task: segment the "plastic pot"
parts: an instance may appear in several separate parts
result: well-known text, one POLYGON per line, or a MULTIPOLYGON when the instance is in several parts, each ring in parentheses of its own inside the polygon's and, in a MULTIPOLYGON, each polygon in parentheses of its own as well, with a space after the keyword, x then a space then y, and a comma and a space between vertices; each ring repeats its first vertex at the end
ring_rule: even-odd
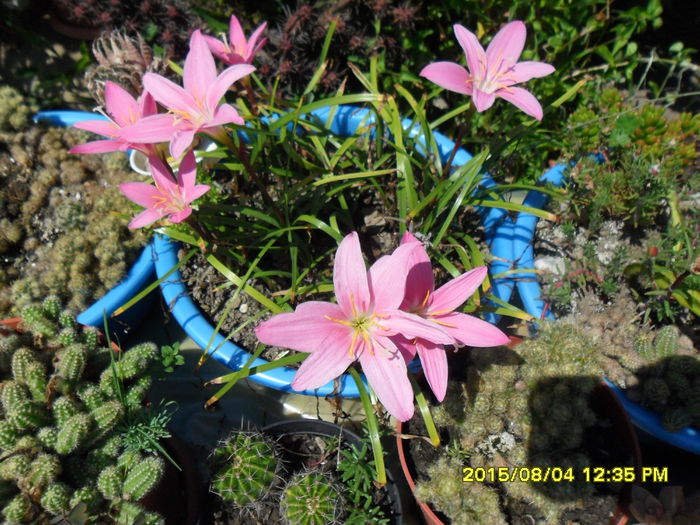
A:
MULTIPOLYGON (((161 285, 162 293, 175 318, 185 331, 202 349, 209 348, 213 358, 232 369, 237 370, 246 363, 250 355, 247 351, 217 333, 214 337, 214 327, 190 298, 180 272, 176 270, 161 285)), ((304 118, 328 124, 330 131, 341 136, 350 136, 360 133, 373 133, 374 114, 369 109, 352 106, 340 106, 335 108, 325 107, 315 110, 304 118), (328 123, 332 109, 334 118, 328 123)), ((291 388, 291 382, 297 370, 290 368, 279 368, 251 376, 252 380, 277 390, 317 396, 337 395, 348 398, 358 398, 359 394, 353 380, 346 374, 338 378, 339 386, 337 391, 333 381, 315 390, 296 391, 291 388)), ((479 208, 489 241, 493 240, 493 254, 508 261, 514 260, 508 235, 497 228, 507 223, 505 209, 479 208)), ((160 279, 177 264, 177 244, 164 237, 156 237, 156 273, 160 279)), ((433 132, 441 160, 446 163, 456 146, 453 141, 438 132, 433 132)), ((401 121, 407 133, 415 139, 419 153, 426 151, 425 140, 421 128, 408 118, 401 121)), ((494 282, 494 295, 508 301, 515 281, 510 279, 499 279, 494 282)), ((451 165, 458 167, 472 159, 472 155, 462 148, 457 148, 451 165)), ((477 191, 497 185, 488 173, 484 173, 477 191)), ((497 260, 492 265, 491 274, 510 269, 508 264, 497 260)), ((549 170, 543 178, 553 178, 552 173, 564 171, 564 165, 549 170)), ((258 357, 251 366, 259 366, 268 362, 258 357)), ((498 317, 486 316, 492 322, 498 317)), ((293 123, 289 122, 288 129, 293 129, 293 123)), ((246 136, 242 132, 241 137, 246 140, 246 136)))
MULTIPOLYGON (((327 421, 311 419, 297 419, 293 420, 283 420, 269 425, 263 428, 261 432, 278 439, 291 435, 299 435, 308 436, 312 439, 316 437, 336 439, 341 435, 343 441, 358 448, 362 447, 362 440, 357 434, 343 427, 327 421)), ((391 508, 391 523, 401 524, 403 520, 403 513, 400 495, 391 471, 387 469, 387 483, 385 487, 391 508)))
MULTIPOLYGON (((599 384, 594 393, 596 402, 602 406, 613 422, 613 426, 617 434, 611 439, 622 440, 632 456, 635 469, 635 477, 641 480, 642 468, 641 450, 637 436, 630 419, 623 405, 605 381, 599 384)), ((415 490, 416 486, 409 457, 402 436, 404 423, 398 422, 396 428, 396 444, 402 472, 423 516, 425 522, 429 525, 444 525, 444 523, 432 509, 428 503, 421 501, 416 497, 415 490)), ((613 515, 607 525, 624 525, 628 523, 629 517, 626 510, 629 496, 625 491, 622 496, 613 515)))
MULTIPOLYGON (((148 285, 155 280, 155 267, 153 259, 154 248, 152 242, 144 247, 138 258, 133 264, 124 278, 102 297, 77 316, 77 321, 82 324, 103 329, 105 316, 108 320, 108 325, 111 333, 118 337, 122 338, 139 326, 146 317, 153 307, 157 299, 157 293, 151 293, 132 307, 122 314, 114 318, 110 318, 111 314, 148 285)), ((103 115, 83 111, 63 110, 40 111, 34 118, 34 122, 45 123, 60 127, 68 127, 85 120, 108 120, 103 115)))

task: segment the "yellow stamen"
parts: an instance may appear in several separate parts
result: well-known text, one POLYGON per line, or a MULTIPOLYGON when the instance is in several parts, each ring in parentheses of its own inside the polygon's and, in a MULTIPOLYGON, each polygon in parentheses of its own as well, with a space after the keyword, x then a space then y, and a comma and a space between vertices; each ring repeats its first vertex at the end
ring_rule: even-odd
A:
POLYGON ((370 355, 374 355, 374 347, 367 331, 363 331, 363 337, 365 342, 366 348, 370 351, 370 355))
POLYGON ((430 289, 426 290, 426 294, 424 299, 422 303, 421 304, 421 308, 423 308, 425 307, 430 296, 430 289))
POLYGON ((443 315, 444 314, 450 313, 454 310, 450 309, 446 309, 446 310, 435 311, 429 312, 426 314, 430 317, 431 316, 443 315))
POLYGON ((358 330, 354 330, 351 344, 349 349, 349 353, 350 357, 355 358, 354 351, 357 338, 358 334, 358 330))
POLYGON ((354 302, 354 298, 353 294, 350 294, 350 301, 353 318, 357 318, 357 311, 354 302))
POLYGON ((452 328, 456 328, 456 325, 451 324, 444 321, 434 320, 436 319, 432 319, 430 320, 434 322, 437 324, 448 327, 452 328))
POLYGON ((351 322, 346 320, 337 319, 326 315, 324 315, 324 319, 325 318, 333 322, 334 322, 347 326, 353 326, 355 325, 351 322))

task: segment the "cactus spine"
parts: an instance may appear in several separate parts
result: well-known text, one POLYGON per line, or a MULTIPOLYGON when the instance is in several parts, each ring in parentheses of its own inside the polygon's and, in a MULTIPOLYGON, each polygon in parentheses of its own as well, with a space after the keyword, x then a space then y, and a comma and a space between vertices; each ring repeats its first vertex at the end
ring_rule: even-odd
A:
POLYGON ((340 503, 343 499, 342 494, 329 477, 321 472, 308 471, 296 474, 289 482, 283 490, 281 501, 282 512, 287 522, 291 525, 324 525, 335 523, 342 513, 340 503))

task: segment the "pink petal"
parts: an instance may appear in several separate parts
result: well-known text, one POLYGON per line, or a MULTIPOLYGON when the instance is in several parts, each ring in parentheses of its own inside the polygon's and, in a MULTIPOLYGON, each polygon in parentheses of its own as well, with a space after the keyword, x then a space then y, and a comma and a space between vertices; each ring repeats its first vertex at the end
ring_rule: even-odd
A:
POLYGON ((119 132, 120 128, 112 122, 103 120, 88 120, 79 122, 73 125, 73 127, 108 137, 115 138, 119 132))
POLYGON ((391 339, 401 353, 406 363, 410 363, 414 358, 416 354, 417 350, 415 342, 413 342, 417 340, 415 338, 410 340, 406 338, 401 335, 391 336, 391 339))
POLYGON ((231 15, 230 22, 230 29, 229 33, 230 41, 231 45, 236 52, 240 54, 244 54, 246 47, 246 39, 241 25, 239 21, 235 15, 231 15))
POLYGON ((483 266, 471 270, 448 282, 433 293, 430 300, 428 308, 428 312, 451 312, 463 304, 478 288, 486 277, 487 271, 487 267, 483 266))
POLYGON ((475 107, 478 112, 482 112, 490 108, 493 104, 495 100, 496 96, 494 93, 486 93, 477 88, 474 91, 472 95, 475 107))
POLYGON ((142 182, 129 182, 127 183, 123 183, 118 186, 120 190, 128 199, 137 204, 146 208, 151 208, 154 203, 154 198, 161 197, 161 192, 154 186, 150 184, 142 182))
MULTIPOLYGON (((323 348, 322 344, 330 336, 336 337, 343 341, 351 335, 351 328, 328 319, 345 319, 343 312, 338 305, 332 303, 316 301, 309 301, 298 306, 295 312, 278 314, 268 320, 261 323, 254 329, 258 338, 262 343, 273 346, 278 346, 306 352, 313 352, 323 348)), ((347 344, 343 343, 343 352, 347 354, 349 349, 349 338, 347 344)))
POLYGON ((228 52, 224 43, 220 40, 214 37, 204 35, 204 39, 212 54, 219 59, 228 64, 227 56, 228 52))
POLYGON ((207 128, 219 126, 231 123, 239 125, 244 125, 244 120, 240 116, 234 107, 228 104, 222 104, 216 111, 213 117, 206 125, 207 128))
POLYGON ((192 211, 193 211, 191 207, 188 207, 178 212, 170 214, 169 219, 170 223, 176 224, 181 222, 191 215, 192 211))
POLYGON ((132 124, 138 120, 141 116, 138 104, 132 95, 120 86, 113 82, 107 81, 105 85, 104 95, 106 108, 108 112, 119 126, 126 126, 132 124))
POLYGON ((266 39, 264 38, 258 42, 258 40, 263 32, 266 28, 268 22, 264 22, 252 33, 247 43, 246 56, 246 62, 251 63, 254 56, 266 42, 266 39))
POLYGON ((496 95, 513 104, 528 115, 540 120, 543 118, 543 110, 540 104, 532 94, 523 88, 514 87, 502 88, 496 92, 496 95))
POLYGON ((129 229, 134 229, 146 226, 160 219, 166 215, 167 211, 163 210, 149 209, 145 210, 136 216, 128 225, 129 229))
POLYGON ((170 110, 174 110, 186 114, 193 115, 198 114, 200 110, 191 94, 180 86, 161 76, 153 73, 145 73, 143 80, 143 84, 146 90, 161 104, 170 110))
POLYGON ((100 140, 86 143, 75 146, 68 151, 68 153, 75 154, 97 154, 117 151, 121 151, 124 145, 122 142, 113 140, 100 140))
POLYGON ((189 151, 184 157, 179 166, 177 178, 177 184, 184 190, 193 188, 196 180, 196 160, 193 152, 189 151))
POLYGON ((186 91, 190 93, 195 100, 204 100, 210 86, 216 78, 216 68, 214 60, 210 50, 203 36, 199 30, 195 30, 190 39, 190 48, 185 60, 183 76, 183 84, 186 91))
MULTIPOLYGON (((409 259, 409 270, 406 279, 406 288, 404 296, 404 300, 401 305, 401 310, 410 310, 414 308, 419 308, 434 289, 434 282, 432 266, 428 255, 423 245, 413 250, 409 259)), ((401 242, 402 244, 413 241, 418 242, 416 238, 408 231, 404 235, 401 242)))
POLYGON ((121 139, 129 142, 153 144, 161 142, 168 142, 178 129, 174 126, 174 119, 173 115, 167 114, 158 114, 143 118, 131 126, 124 127, 119 130, 117 136, 121 139))
POLYGON ((526 28, 524 23, 520 21, 514 21, 505 25, 495 36, 488 46, 486 52, 487 68, 491 71, 503 71, 517 62, 521 54, 524 47, 526 36, 526 28))
POLYGON ((538 78, 546 76, 554 72, 555 68, 551 65, 546 63, 533 61, 523 61, 525 62, 520 62, 514 65, 512 71, 507 73, 507 76, 512 76, 516 84, 517 83, 524 82, 533 78, 538 78))
POLYGON ((383 256, 372 265, 367 274, 375 312, 382 312, 398 308, 403 301, 406 284, 406 279, 410 266, 410 259, 412 252, 422 246, 418 241, 400 245, 390 256, 383 256))
POLYGON ((401 421, 408 421, 413 415, 414 410, 413 397, 413 391, 407 375, 407 370, 405 362, 399 351, 395 347, 388 338, 378 338, 374 353, 364 350, 361 354, 359 359, 364 373, 370 385, 381 403, 392 416, 401 421), (379 345, 385 347, 380 349, 379 345))
POLYGON ((163 192, 168 193, 172 193, 177 191, 177 186, 171 167, 156 155, 153 155, 148 158, 151 174, 158 188, 163 192))
POLYGON ((195 185, 193 189, 187 190, 187 194, 185 198, 185 202, 189 203, 194 201, 206 193, 211 189, 209 185, 203 184, 199 185, 195 185))
POLYGON ((170 154, 175 159, 179 159, 185 151, 189 148, 193 141, 197 130, 195 129, 180 129, 175 134, 171 140, 170 145, 170 154))
POLYGON ((233 83, 255 71, 255 67, 249 64, 236 64, 226 69, 212 82, 207 86, 206 97, 206 103, 209 108, 216 108, 228 89, 233 83))
POLYGON ((416 344, 417 350, 425 376, 434 394, 438 401, 442 401, 445 396, 447 386, 448 374, 447 358, 445 350, 442 345, 438 345, 419 339, 416 344))
POLYGON ((418 337, 439 344, 454 344, 454 337, 447 332, 447 330, 436 323, 411 313, 395 310, 386 317, 380 320, 379 324, 386 329, 386 335, 391 336, 398 334, 410 339, 418 337))
POLYGON ((336 253, 334 265, 334 286, 336 298, 339 305, 344 313, 344 318, 352 318, 358 313, 367 312, 371 299, 367 272, 361 250, 358 236, 356 232, 352 232, 342 240, 336 253))
POLYGON ((451 62, 442 61, 430 64, 422 69, 420 75, 443 88, 463 94, 468 95, 472 92, 471 78, 467 70, 458 64, 451 62))
POLYGON ((476 76, 483 77, 486 71, 486 59, 484 50, 475 35, 464 27, 456 23, 453 27, 456 37, 466 56, 467 64, 471 76, 476 76))
POLYGON ((291 384, 292 388, 296 390, 302 390, 318 388, 341 375, 355 360, 355 356, 347 352, 350 346, 351 336, 347 331, 342 337, 329 336, 326 341, 319 347, 318 351, 310 354, 302 363, 291 384))
POLYGON ((153 115, 157 114, 157 106, 155 100, 151 94, 146 91, 144 91, 138 100, 138 104, 140 113, 140 117, 144 117, 153 115))
POLYGON ((495 326, 485 321, 469 315, 454 312, 433 318, 456 339, 461 343, 470 346, 485 347, 505 345, 509 342, 508 336, 495 326))

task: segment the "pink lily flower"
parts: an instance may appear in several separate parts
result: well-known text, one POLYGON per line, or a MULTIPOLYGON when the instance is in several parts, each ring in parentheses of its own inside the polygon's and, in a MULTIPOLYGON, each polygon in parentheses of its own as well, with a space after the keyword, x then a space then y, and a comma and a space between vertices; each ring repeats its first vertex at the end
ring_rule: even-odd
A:
MULTIPOLYGON (((461 344, 480 347, 499 346, 509 342, 508 336, 492 324, 472 316, 454 311, 476 291, 486 276, 487 268, 483 266, 475 268, 450 281, 436 291, 431 263, 425 248, 420 244, 418 248, 412 250, 409 256, 410 269, 408 273, 405 295, 400 309, 416 314, 439 326, 461 344)), ((409 361, 417 352, 427 380, 438 401, 444 400, 447 384, 447 358, 443 345, 420 337, 412 339, 398 336, 392 339, 409 361)), ((413 245, 417 240, 410 232, 406 232, 402 240, 402 246, 406 244, 413 245)))
POLYGON ((525 89, 513 86, 533 78, 539 78, 550 74, 556 69, 548 63, 532 61, 517 62, 525 45, 526 29, 522 21, 514 21, 505 25, 495 36, 485 51, 474 34, 459 24, 454 25, 455 34, 466 56, 468 70, 456 63, 443 61, 429 64, 419 74, 445 89, 472 96, 477 111, 482 112, 490 108, 497 97, 507 100, 527 114, 541 121, 543 114, 542 107, 535 97, 525 89))
MULTIPOLYGON (((155 143, 169 141, 170 133, 150 135, 148 144, 131 143, 120 136, 120 131, 125 127, 131 126, 144 117, 156 115, 157 111, 155 100, 146 90, 137 100, 118 84, 108 81, 105 84, 105 107, 112 120, 89 120, 76 123, 74 127, 108 137, 111 140, 99 140, 78 145, 70 149, 68 153, 82 154, 101 153, 134 149, 141 151, 148 155, 155 154, 155 143)), ((151 118, 157 119, 163 124, 172 125, 172 115, 159 115, 151 118)))
POLYGON ((129 223, 128 227, 133 229, 146 226, 168 215, 171 223, 178 223, 186 219, 192 212, 191 202, 202 196, 210 189, 210 185, 200 184, 195 184, 196 174, 196 164, 194 153, 190 151, 185 156, 180 164, 176 181, 169 166, 156 156, 149 157, 149 162, 155 186, 145 182, 132 182, 120 184, 119 188, 128 199, 146 208, 129 223))
POLYGON ((232 15, 230 21, 229 42, 209 36, 204 36, 206 42, 211 52, 225 64, 233 65, 243 63, 251 64, 258 51, 263 47, 267 40, 266 38, 260 39, 260 36, 265 29, 267 24, 266 21, 262 24, 251 34, 250 39, 246 40, 242 27, 236 16, 232 15))
POLYGON ((153 73, 145 73, 143 83, 146 88, 158 102, 168 109, 173 118, 170 126, 154 117, 149 117, 121 130, 121 137, 132 142, 151 142, 153 134, 170 133, 170 152, 173 158, 178 159, 191 145, 197 132, 201 131, 220 141, 229 142, 230 139, 221 125, 229 123, 242 125, 244 121, 232 105, 220 103, 226 92, 233 83, 256 69, 250 64, 239 64, 229 67, 217 76, 214 60, 201 32, 196 30, 190 40, 190 48, 184 64, 183 82, 184 88, 161 76, 153 73))
POLYGON ((337 303, 311 301, 299 305, 293 313, 281 313, 257 326, 256 335, 263 344, 280 346, 310 353, 297 372, 291 386, 297 390, 317 388, 342 374, 353 361, 359 360, 369 383, 388 412, 401 421, 409 420, 414 412, 412 387, 408 378, 406 362, 390 337, 400 333, 409 338, 419 338, 439 344, 455 342, 441 327, 416 315, 402 311, 399 307, 404 295, 409 259, 413 251, 419 247, 419 243, 408 243, 401 246, 391 255, 380 258, 366 271, 357 234, 353 232, 344 238, 337 251, 334 266, 334 286, 337 303))

